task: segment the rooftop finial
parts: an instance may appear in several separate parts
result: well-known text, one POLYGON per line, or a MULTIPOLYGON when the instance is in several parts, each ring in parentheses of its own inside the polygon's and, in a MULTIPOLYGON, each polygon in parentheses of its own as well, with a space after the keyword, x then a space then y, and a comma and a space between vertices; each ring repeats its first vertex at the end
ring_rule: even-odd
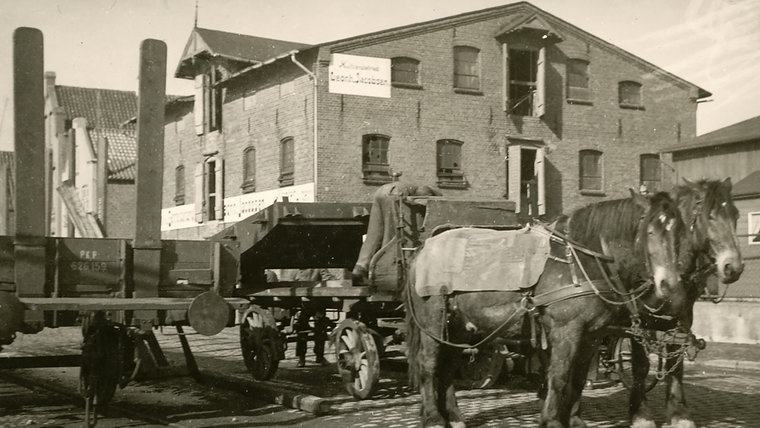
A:
POLYGON ((195 5, 195 11, 194 24, 194 28, 197 28, 198 20, 198 1, 200 0, 196 0, 195 5))

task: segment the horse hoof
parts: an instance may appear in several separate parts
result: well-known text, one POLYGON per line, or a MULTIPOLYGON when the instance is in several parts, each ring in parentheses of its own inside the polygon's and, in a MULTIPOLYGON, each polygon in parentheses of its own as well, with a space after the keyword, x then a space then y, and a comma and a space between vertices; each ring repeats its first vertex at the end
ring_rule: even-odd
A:
POLYGON ((457 422, 450 422, 449 424, 451 428, 466 428, 466 426, 465 422, 459 421, 455 421, 457 422))
POLYGON ((692 421, 687 419, 673 418, 671 420, 671 427, 676 428, 696 428, 696 424, 692 421))
POLYGON ((631 428, 656 428, 656 423, 651 420, 636 418, 631 425, 631 428))
POLYGON ((574 416, 572 418, 571 416, 569 427, 572 428, 587 428, 588 426, 580 417, 574 416))

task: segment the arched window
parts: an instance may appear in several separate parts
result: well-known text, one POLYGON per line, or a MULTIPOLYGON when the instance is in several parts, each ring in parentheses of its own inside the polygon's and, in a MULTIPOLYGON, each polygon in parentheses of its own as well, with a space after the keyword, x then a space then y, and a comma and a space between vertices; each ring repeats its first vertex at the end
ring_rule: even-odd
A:
POLYGON ((469 91, 480 91, 480 65, 479 60, 480 50, 474 47, 466 46, 454 46, 454 88, 469 91))
POLYGON ((256 154, 255 147, 247 147, 243 152, 243 182, 241 186, 243 193, 249 193, 255 191, 256 154))
POLYGON ((420 84, 419 68, 420 62, 415 59, 407 57, 396 57, 391 59, 391 80, 393 85, 418 87, 420 84))
POLYGON ((280 186, 289 186, 294 184, 294 140, 291 136, 281 140, 280 149, 280 176, 279 178, 280 186))
POLYGON ((570 59, 567 64, 567 84, 568 88, 567 95, 568 99, 573 100, 586 101, 590 101, 591 97, 590 86, 589 61, 584 59, 570 59))
POLYGON ((364 180, 385 182, 391 180, 391 175, 388 155, 390 138, 389 136, 378 134, 368 134, 362 136, 362 170, 364 180))
POLYGON ((175 192, 174 201, 177 206, 185 204, 185 169, 184 165, 180 165, 175 168, 175 192))
POLYGON ((621 108, 643 109, 642 86, 640 83, 632 81, 623 81, 618 83, 619 104, 621 108))
POLYGON ((603 180, 602 157, 602 152, 595 150, 581 150, 579 154, 579 187, 581 191, 599 192, 603 191, 603 180))

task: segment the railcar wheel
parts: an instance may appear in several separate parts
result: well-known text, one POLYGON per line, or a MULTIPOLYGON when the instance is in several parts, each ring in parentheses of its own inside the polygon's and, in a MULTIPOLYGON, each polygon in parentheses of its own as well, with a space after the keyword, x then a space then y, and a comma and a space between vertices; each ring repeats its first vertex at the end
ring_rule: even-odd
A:
MULTIPOLYGON (((612 349, 612 360, 607 361, 613 363, 616 374, 623 385, 630 389, 633 385, 632 358, 632 349, 631 338, 627 337, 618 337, 612 340, 608 349, 612 349)), ((655 374, 663 369, 664 360, 655 354, 649 354, 650 369, 645 380, 645 389, 647 392, 653 389, 656 385, 658 380, 655 374)))
POLYGON ((257 307, 247 310, 240 326, 240 340, 243 359, 246 367, 255 380, 267 380, 273 377, 277 370, 280 359, 275 346, 280 346, 279 333, 275 328, 273 318, 269 312, 257 307))
POLYGON ((493 386, 496 382, 503 368, 505 357, 494 347, 487 346, 480 350, 472 356, 466 353, 462 354, 459 372, 455 384, 458 388, 469 389, 484 389, 493 386))
POLYGON ((379 362, 379 356, 374 337, 368 330, 364 324, 352 319, 346 319, 336 328, 335 339, 336 358, 339 372, 348 393, 358 399, 366 399, 372 396, 378 384, 380 367, 379 362))

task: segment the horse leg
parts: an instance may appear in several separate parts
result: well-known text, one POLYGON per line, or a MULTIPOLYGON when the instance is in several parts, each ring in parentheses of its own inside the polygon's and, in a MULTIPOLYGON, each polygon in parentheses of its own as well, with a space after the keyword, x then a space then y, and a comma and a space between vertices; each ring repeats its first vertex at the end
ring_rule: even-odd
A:
POLYGON ((596 352, 595 342, 586 336, 579 346, 577 361, 572 370, 572 395, 570 399, 571 405, 569 426, 573 428, 586 428, 587 424, 581 419, 581 404, 582 392, 585 386, 588 376, 587 376, 591 362, 596 352))
MULTIPOLYGON (((672 427, 677 428, 696 428, 696 425, 692 419, 691 415, 686 403, 683 387, 683 362, 676 357, 666 359, 666 371, 669 371, 677 363, 677 367, 667 376, 666 397, 667 408, 666 412, 672 427)), ((675 350, 675 346, 668 346, 669 353, 675 350)))
POLYGON ((441 412, 447 417, 451 428, 465 428, 464 416, 458 406, 455 395, 454 382, 454 375, 461 359, 461 351, 453 348, 442 347, 441 352, 442 356, 441 363, 439 367, 444 368, 449 367, 449 370, 444 369, 438 372, 439 381, 438 390, 439 398, 442 398, 439 408, 441 412))
POLYGON ((571 377, 572 369, 576 361, 581 333, 580 329, 571 329, 566 325, 561 328, 555 328, 551 330, 550 336, 552 347, 547 377, 548 383, 548 392, 541 413, 540 426, 547 428, 563 428, 567 426, 570 418, 570 408, 572 404, 568 399, 572 396, 572 381, 571 377))
POLYGON ((649 371, 650 366, 648 356, 643 346, 635 340, 631 339, 631 359, 633 383, 630 394, 629 403, 629 408, 632 424, 632 428, 656 428, 652 413, 646 398, 646 377, 649 371))
POLYGON ((441 345, 436 341, 425 334, 421 332, 420 343, 420 351, 418 356, 421 402, 421 406, 422 426, 426 428, 444 428, 447 424, 446 420, 439 410, 439 386, 440 382, 438 378, 439 374, 439 361, 441 349, 441 345))

